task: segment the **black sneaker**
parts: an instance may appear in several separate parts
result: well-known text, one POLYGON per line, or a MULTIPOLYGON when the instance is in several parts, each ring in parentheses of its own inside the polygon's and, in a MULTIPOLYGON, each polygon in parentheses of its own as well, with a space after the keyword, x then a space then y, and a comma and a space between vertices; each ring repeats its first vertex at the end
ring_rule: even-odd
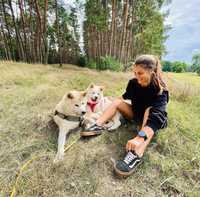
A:
POLYGON ((114 169, 117 175, 125 177, 131 175, 134 171, 136 167, 140 164, 142 160, 135 152, 131 151, 129 151, 126 155, 123 160, 121 160, 117 161, 115 165, 114 164, 114 169))
POLYGON ((103 133, 101 132, 105 130, 105 127, 97 125, 98 124, 94 124, 86 130, 81 131, 80 134, 82 136, 91 136, 100 135, 103 133))

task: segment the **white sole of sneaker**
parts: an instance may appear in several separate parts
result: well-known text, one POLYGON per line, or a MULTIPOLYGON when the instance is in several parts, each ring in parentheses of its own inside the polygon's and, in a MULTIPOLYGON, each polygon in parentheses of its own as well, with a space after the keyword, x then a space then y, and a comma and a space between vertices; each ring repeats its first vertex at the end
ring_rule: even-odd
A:
POLYGON ((124 178, 130 176, 135 170, 142 162, 140 162, 134 169, 128 172, 124 172, 120 170, 116 167, 116 162, 114 165, 114 170, 117 175, 124 178))
POLYGON ((88 132, 83 131, 79 133, 81 134, 79 135, 84 136, 90 136, 101 135, 103 133, 90 132, 92 131, 88 132))

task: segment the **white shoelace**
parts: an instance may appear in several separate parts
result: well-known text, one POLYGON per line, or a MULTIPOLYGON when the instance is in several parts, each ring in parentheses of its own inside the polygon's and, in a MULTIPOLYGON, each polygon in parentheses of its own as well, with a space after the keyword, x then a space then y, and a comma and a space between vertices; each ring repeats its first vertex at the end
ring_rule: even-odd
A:
POLYGON ((128 166, 130 162, 138 156, 134 155, 131 151, 129 151, 124 159, 124 161, 128 166))
POLYGON ((96 124, 95 124, 93 125, 92 125, 90 130, 93 131, 97 130, 96 129, 97 127, 100 131, 101 127, 103 130, 103 126, 100 126, 96 124))

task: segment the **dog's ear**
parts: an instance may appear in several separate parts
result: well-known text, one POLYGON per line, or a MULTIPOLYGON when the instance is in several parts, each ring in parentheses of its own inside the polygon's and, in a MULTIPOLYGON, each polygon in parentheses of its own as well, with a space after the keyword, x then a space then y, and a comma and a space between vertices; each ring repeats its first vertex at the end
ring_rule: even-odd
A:
POLYGON ((85 91, 81 92, 82 96, 85 97, 87 93, 88 92, 85 91))
POLYGON ((74 96, 71 92, 67 94, 67 96, 69 99, 73 99, 74 97, 74 96))
POLYGON ((100 86, 100 91, 102 91, 106 88, 104 86, 100 86))
POLYGON ((92 83, 87 87, 89 88, 93 88, 95 86, 94 83, 92 83))

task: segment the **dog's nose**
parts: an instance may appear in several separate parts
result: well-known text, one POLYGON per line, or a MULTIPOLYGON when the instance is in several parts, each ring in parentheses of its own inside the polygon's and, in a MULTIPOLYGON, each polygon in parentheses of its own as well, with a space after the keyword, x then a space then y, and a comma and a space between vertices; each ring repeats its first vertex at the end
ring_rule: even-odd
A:
POLYGON ((84 111, 82 111, 82 115, 86 114, 86 112, 84 111))

